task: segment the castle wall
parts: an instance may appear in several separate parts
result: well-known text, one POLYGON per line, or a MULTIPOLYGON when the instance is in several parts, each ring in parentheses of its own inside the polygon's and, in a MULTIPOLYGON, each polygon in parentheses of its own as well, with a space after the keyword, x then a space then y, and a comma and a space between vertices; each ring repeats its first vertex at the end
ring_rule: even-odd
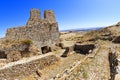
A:
POLYGON ((22 40, 26 39, 30 39, 34 41, 33 42, 37 45, 39 46, 37 47, 47 46, 45 45, 50 45, 59 41, 59 35, 57 23, 50 24, 46 23, 44 23, 40 25, 39 24, 33 27, 21 27, 8 29, 6 34, 6 38, 9 39, 18 40, 22 39, 22 40))

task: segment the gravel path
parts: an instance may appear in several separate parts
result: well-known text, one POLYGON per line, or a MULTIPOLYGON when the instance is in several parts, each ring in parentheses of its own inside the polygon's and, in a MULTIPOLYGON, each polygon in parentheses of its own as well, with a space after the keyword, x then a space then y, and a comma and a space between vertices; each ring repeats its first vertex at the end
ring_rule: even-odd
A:
POLYGON ((42 58, 46 56, 53 55, 53 53, 51 51, 50 53, 39 55, 27 58, 24 58, 20 60, 15 62, 11 62, 1 67, 0 66, 0 70, 3 69, 16 65, 21 64, 27 63, 37 59, 42 58))

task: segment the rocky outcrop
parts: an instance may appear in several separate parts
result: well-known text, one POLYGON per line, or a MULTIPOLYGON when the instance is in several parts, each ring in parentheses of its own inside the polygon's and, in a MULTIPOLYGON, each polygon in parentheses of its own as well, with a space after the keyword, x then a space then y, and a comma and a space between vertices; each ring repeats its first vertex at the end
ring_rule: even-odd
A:
POLYGON ((120 43, 120 36, 118 36, 114 38, 112 42, 116 43, 120 43))
POLYGON ((92 31, 91 31, 87 33, 83 36, 83 41, 93 41, 102 40, 107 41, 105 40, 112 41, 114 37, 115 35, 116 37, 115 31, 111 29, 107 28, 103 28, 103 29, 92 31), (86 36, 87 36, 87 37, 86 38, 86 36))
POLYGON ((3 46, 5 47, 0 48, 0 59, 7 59, 8 63, 9 62, 17 61, 24 57, 28 57, 36 55, 42 54, 40 50, 36 47, 34 47, 36 46, 31 43, 27 41, 30 41, 28 40, 24 41, 21 41, 21 44, 20 41, 17 43, 15 43, 15 42, 8 45, 3 46))
POLYGON ((120 22, 119 22, 114 26, 120 26, 120 22))

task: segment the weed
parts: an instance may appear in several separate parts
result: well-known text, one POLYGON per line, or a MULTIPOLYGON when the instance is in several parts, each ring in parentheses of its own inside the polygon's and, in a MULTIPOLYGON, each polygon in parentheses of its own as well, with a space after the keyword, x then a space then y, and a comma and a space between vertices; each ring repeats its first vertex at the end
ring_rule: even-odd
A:
POLYGON ((33 44, 32 40, 26 39, 27 40, 22 40, 21 43, 24 44, 28 45, 33 44))
POLYGON ((83 76, 84 78, 88 78, 88 73, 86 69, 84 67, 83 70, 83 76))

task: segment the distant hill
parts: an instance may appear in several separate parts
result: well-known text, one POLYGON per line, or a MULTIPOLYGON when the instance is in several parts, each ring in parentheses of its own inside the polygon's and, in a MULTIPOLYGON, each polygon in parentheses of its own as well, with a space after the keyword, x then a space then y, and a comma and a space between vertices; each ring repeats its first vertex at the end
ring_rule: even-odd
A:
POLYGON ((68 31, 77 32, 88 31, 95 30, 99 30, 103 28, 104 27, 97 27, 95 28, 90 28, 82 29, 84 28, 78 29, 72 29, 64 30, 60 30, 60 32, 70 32, 68 31))

